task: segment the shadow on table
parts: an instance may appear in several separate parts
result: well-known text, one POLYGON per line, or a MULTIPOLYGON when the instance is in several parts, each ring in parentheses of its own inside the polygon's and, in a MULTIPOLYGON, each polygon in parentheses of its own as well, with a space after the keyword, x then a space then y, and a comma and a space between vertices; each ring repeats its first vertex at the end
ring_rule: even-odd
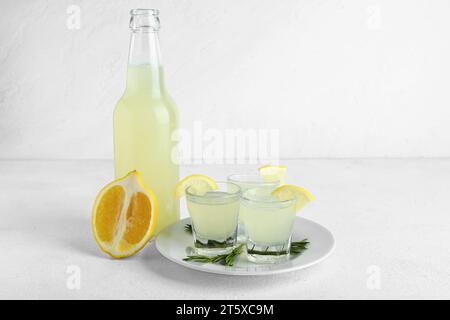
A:
POLYGON ((37 215, 31 218, 21 221, 21 230, 30 231, 40 240, 50 242, 54 245, 61 246, 69 251, 75 250, 81 253, 99 257, 105 256, 99 249, 92 234, 90 222, 90 216, 79 214, 79 212, 71 212, 69 208, 50 215, 37 215))

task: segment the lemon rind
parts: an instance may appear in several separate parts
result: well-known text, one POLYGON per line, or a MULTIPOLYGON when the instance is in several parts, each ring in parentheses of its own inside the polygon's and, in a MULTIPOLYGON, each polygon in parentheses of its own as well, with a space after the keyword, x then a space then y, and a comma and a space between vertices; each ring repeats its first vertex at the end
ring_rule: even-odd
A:
POLYGON ((307 198, 308 201, 306 202, 310 202, 314 201, 314 198, 312 194, 305 188, 293 185, 287 184, 283 185, 282 185, 274 189, 271 193, 272 195, 277 197, 277 195, 281 190, 285 189, 292 190, 297 190, 295 191, 291 191, 295 194, 299 193, 303 195, 307 198))
POLYGON ((218 187, 215 181, 210 177, 206 175, 200 174, 194 174, 187 176, 181 180, 177 183, 175 188, 174 195, 175 197, 180 198, 184 196, 185 195, 185 191, 189 186, 190 185, 186 185, 186 182, 192 179, 196 179, 196 178, 203 181, 206 181, 213 189, 214 190, 218 189, 218 187), (180 191, 182 187, 183 187, 182 191, 180 191))

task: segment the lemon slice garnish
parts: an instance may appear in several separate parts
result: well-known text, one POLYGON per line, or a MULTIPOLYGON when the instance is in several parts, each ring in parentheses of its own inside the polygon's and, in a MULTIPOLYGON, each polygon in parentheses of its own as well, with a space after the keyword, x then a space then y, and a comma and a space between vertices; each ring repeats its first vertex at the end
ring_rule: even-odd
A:
POLYGON ((281 201, 283 201, 295 198, 296 202, 295 207, 297 211, 301 210, 305 205, 314 200, 313 196, 309 191, 304 188, 292 185, 282 185, 273 190, 271 194, 276 197, 281 201))
POLYGON ((195 174, 188 176, 178 182, 175 188, 175 197, 181 197, 185 196, 187 188, 191 188, 191 192, 196 195, 202 195, 209 191, 213 190, 218 189, 216 182, 210 177, 205 175, 199 174, 195 174))
POLYGON ((279 180, 280 184, 284 184, 287 169, 286 166, 280 166, 282 165, 277 166, 273 165, 266 165, 259 168, 258 169, 260 174, 265 182, 274 182, 279 180))

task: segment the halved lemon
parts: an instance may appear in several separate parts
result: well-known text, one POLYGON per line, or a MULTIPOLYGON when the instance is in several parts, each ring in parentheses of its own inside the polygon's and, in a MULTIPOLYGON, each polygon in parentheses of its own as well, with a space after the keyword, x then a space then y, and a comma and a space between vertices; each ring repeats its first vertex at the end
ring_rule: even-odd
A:
POLYGON ((177 183, 175 190, 175 197, 181 197, 185 196, 186 189, 190 187, 194 194, 198 195, 202 195, 209 191, 213 190, 218 189, 216 182, 210 177, 205 175, 199 174, 193 174, 186 177, 177 183))
POLYGON ((266 165, 259 168, 258 169, 260 174, 265 182, 269 182, 280 181, 280 184, 284 184, 284 183, 286 176, 287 167, 286 166, 276 165, 266 165))
POLYGON ((303 208, 305 205, 314 200, 314 198, 310 192, 304 188, 292 185, 283 185, 278 187, 272 191, 272 195, 276 197, 282 201, 291 199, 296 197, 296 202, 295 206, 297 211, 303 208))
POLYGON ((95 239, 102 251, 115 258, 122 258, 130 256, 142 249, 150 239, 154 231, 157 214, 157 208, 156 199, 152 190, 145 186, 140 175, 137 171, 132 171, 125 176, 110 183, 100 190, 95 200, 93 207, 91 224, 95 239))

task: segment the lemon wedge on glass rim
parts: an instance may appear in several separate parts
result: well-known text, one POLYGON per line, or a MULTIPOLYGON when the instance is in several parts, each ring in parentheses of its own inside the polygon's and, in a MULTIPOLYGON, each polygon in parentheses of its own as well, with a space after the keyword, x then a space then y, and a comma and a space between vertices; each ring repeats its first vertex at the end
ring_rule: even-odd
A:
POLYGON ((92 217, 91 224, 94 237, 101 250, 114 258, 124 258, 133 255, 144 247, 150 239, 153 234, 156 223, 157 211, 157 205, 155 196, 152 190, 147 187, 143 182, 139 172, 132 171, 125 176, 119 179, 113 181, 100 190, 95 200, 92 211, 92 217))
POLYGON ((192 193, 199 195, 203 195, 209 191, 218 189, 216 182, 210 177, 205 175, 199 174, 193 174, 184 178, 178 182, 175 188, 175 197, 181 197, 185 196, 187 188, 191 188, 192 193))
POLYGON ((314 200, 314 198, 310 192, 304 188, 298 186, 292 185, 282 185, 273 190, 271 194, 281 201, 287 200, 295 198, 296 202, 295 207, 297 211, 301 210, 305 205, 314 200))
POLYGON ((286 176, 287 167, 286 166, 278 165, 266 165, 259 168, 258 169, 259 172, 261 176, 265 182, 271 182, 278 181, 281 183, 279 184, 284 184, 286 176))

